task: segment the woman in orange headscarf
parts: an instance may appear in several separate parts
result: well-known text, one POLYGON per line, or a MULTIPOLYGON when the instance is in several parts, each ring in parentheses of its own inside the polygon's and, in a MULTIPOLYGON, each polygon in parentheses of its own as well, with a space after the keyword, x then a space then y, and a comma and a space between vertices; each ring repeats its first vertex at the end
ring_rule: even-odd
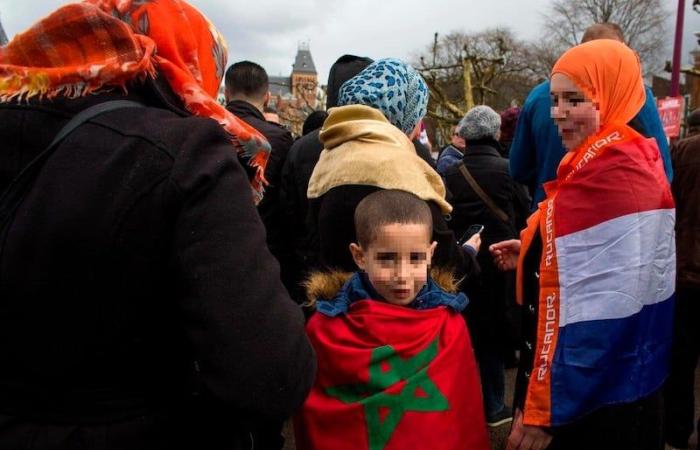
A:
POLYGON ((508 444, 508 450, 619 448, 624 449, 663 449, 659 390, 667 374, 671 335, 675 272, 674 205, 655 141, 641 136, 630 123, 645 102, 639 57, 622 43, 606 39, 592 41, 570 49, 556 62, 551 75, 552 114, 568 152, 559 166, 556 180, 545 184, 546 198, 529 220, 520 241, 507 241, 492 245, 491 250, 502 269, 518 268, 518 299, 525 307, 521 365, 516 382, 515 417, 508 444))
POLYGON ((183 0, 89 0, 60 7, 0 49, 0 396, 0 449, 134 450, 267 448, 265 440, 280 440, 271 433, 255 435, 261 421, 280 423, 303 403, 315 374, 315 357, 305 335, 303 316, 279 280, 279 266, 267 249, 264 231, 250 193, 261 194, 268 147, 261 135, 215 102, 227 54, 222 38, 205 16, 183 0))
POLYGON ((156 2, 149 0, 86 0, 80 4, 66 6, 17 36, 5 47, 0 49, 0 100, 43 98, 53 98, 57 96, 79 97, 116 88, 124 89, 157 74, 162 75, 161 89, 167 87, 190 114, 214 119, 222 125, 230 135, 242 161, 249 167, 251 182, 256 200, 263 196, 264 172, 270 148, 261 134, 217 103, 216 98, 226 66, 227 48, 225 40, 209 20, 188 3, 177 1, 156 2))

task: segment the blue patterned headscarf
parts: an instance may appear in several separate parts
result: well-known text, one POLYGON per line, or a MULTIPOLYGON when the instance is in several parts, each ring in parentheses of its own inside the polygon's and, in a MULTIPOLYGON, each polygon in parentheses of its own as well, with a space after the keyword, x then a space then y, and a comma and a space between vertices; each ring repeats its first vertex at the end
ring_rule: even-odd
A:
POLYGON ((426 83, 418 72, 410 66, 397 59, 389 58, 378 60, 368 66, 359 74, 345 82, 340 88, 338 106, 359 104, 373 107, 381 111, 388 120, 407 135, 411 133, 419 122, 426 115, 428 100, 428 89, 426 83))

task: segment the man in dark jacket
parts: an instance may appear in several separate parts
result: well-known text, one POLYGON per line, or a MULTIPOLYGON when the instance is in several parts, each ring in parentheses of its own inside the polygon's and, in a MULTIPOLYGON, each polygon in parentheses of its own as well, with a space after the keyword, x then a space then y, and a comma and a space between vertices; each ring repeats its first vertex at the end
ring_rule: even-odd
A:
POLYGON ((271 145, 271 151, 265 172, 265 177, 269 183, 266 188, 264 197, 258 206, 258 210, 267 231, 267 242, 270 249, 282 266, 283 280, 286 281, 287 277, 285 270, 288 266, 288 247, 283 239, 281 229, 284 225, 284 220, 281 214, 279 202, 279 195, 282 172, 282 168, 293 141, 291 133, 279 124, 267 121, 262 113, 270 97, 268 76, 265 70, 258 64, 248 61, 242 61, 229 66, 225 76, 225 96, 227 103, 226 108, 240 118, 262 133, 271 145))
POLYGON ((666 442, 674 448, 688 448, 688 441, 693 431, 695 410, 694 399, 695 370, 700 352, 700 330, 697 325, 700 314, 700 240, 698 236, 700 229, 700 108, 688 116, 688 137, 679 141, 672 146, 671 151, 674 173, 672 189, 676 205, 676 245, 677 267, 676 307, 671 372, 666 385, 666 405, 665 426, 666 442))
MULTIPOLYGON (((309 180, 323 148, 319 138, 320 128, 303 136, 293 144, 283 168, 280 197, 283 210, 285 239, 292 247, 293 256, 291 266, 294 271, 292 287, 288 286, 294 298, 301 302, 304 297, 298 284, 309 270, 317 266, 319 249, 316 224, 311 225, 307 222, 308 208, 307 192, 309 180)), ((328 79, 326 109, 337 106, 338 93, 343 83, 361 71, 374 61, 368 58, 351 55, 343 55, 331 67, 328 79)))
POLYGON ((517 238, 519 230, 523 228, 528 213, 529 199, 525 188, 511 178, 508 169, 508 160, 501 156, 498 138, 501 121, 498 114, 487 106, 477 106, 468 112, 461 122, 460 135, 465 139, 466 148, 462 162, 478 185, 507 218, 500 218, 475 191, 460 170, 459 163, 448 168, 445 175, 445 185, 452 195, 451 202, 453 206, 452 220, 448 223, 457 236, 461 236, 472 224, 484 225, 481 249, 477 256, 481 271, 480 281, 467 284, 466 291, 471 303, 465 310, 481 374, 487 422, 491 426, 498 426, 511 420, 511 410, 504 405, 505 383, 504 362, 513 340, 508 339, 513 323, 507 319, 507 312, 514 309, 514 274, 501 272, 495 266, 488 250, 491 244, 509 239, 517 238))
MULTIPOLYGON (((65 74, 82 65, 121 57, 117 70, 130 78, 89 78, 91 91, 84 91, 83 80, 99 71, 83 72, 76 85, 44 81, 45 97, 28 91, 29 100, 0 102, 0 193, 42 151, 76 113, 113 100, 134 100, 144 106, 106 112, 78 126, 55 149, 32 180, 16 209, 0 220, 0 448, 154 450, 182 448, 227 449, 251 448, 250 424, 286 418, 302 404, 314 378, 315 358, 303 330, 303 316, 281 285, 277 263, 266 248, 264 230, 252 201, 251 185, 229 136, 219 123, 207 117, 195 117, 186 95, 164 73, 176 66, 189 91, 222 114, 229 114, 210 97, 221 79, 194 62, 178 65, 177 48, 201 48, 198 60, 214 56, 209 22, 185 2, 134 2, 119 11, 129 21, 146 6, 151 19, 148 39, 110 13, 88 3, 67 5, 41 21, 41 48, 36 39, 12 41, 0 57, 1 74, 10 66, 32 73, 45 70, 32 61, 67 61, 58 57, 36 56, 49 51, 70 51, 72 66, 61 66, 65 74), (159 77, 133 63, 134 54, 148 63, 151 56, 140 47, 171 33, 165 27, 185 16, 201 40, 174 47, 158 45, 159 77), (113 44, 110 52, 94 53, 113 44)), ((0 81, 0 98, 9 99, 11 86, 0 81)))

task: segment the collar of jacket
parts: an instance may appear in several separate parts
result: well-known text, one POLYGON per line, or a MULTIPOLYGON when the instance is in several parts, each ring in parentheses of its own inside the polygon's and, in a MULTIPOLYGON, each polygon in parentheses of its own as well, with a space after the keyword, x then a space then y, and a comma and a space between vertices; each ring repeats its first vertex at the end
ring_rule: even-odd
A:
POLYGON ((459 150, 452 145, 448 145, 443 151, 440 156, 439 159, 441 159, 445 157, 455 157, 461 159, 463 156, 463 152, 459 150))
MULTIPOLYGON (((318 312, 330 317, 335 317, 346 313, 352 303, 362 300, 368 300, 385 301, 382 297, 378 294, 369 281, 368 276, 363 272, 356 272, 352 274, 345 274, 350 276, 332 298, 319 297, 316 301, 316 308, 318 312)), ((432 309, 441 306, 446 306, 459 313, 465 309, 469 301, 464 293, 451 293, 441 288, 431 275, 426 284, 419 292, 414 300, 408 307, 418 310, 432 309)))
POLYGON ((24 101, 6 103, 2 106, 25 107, 37 107, 46 108, 68 117, 97 104, 113 100, 130 100, 142 103, 150 107, 166 109, 182 117, 192 116, 184 107, 181 101, 173 92, 162 75, 158 74, 156 78, 149 77, 142 83, 135 83, 128 86, 128 91, 124 92, 117 90, 105 91, 86 96, 74 98, 68 98, 64 96, 59 96, 50 100, 43 98, 35 97, 24 101))
POLYGON ((250 103, 242 100, 233 100, 227 103, 226 108, 228 110, 234 114, 239 117, 248 117, 252 116, 261 120, 266 122, 266 120, 262 112, 256 107, 250 103))
POLYGON ((495 156, 501 158, 502 158, 500 151, 501 151, 501 146, 499 142, 491 138, 482 139, 473 141, 467 141, 467 147, 464 153, 465 158, 470 156, 481 155, 495 156))

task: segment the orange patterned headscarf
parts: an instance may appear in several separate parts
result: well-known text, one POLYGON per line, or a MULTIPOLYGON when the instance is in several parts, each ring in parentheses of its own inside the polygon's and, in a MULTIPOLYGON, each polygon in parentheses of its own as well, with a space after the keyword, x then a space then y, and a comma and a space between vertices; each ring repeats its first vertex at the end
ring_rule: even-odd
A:
POLYGON ((265 182, 264 171, 271 147, 259 132, 229 112, 215 100, 226 66, 227 50, 225 42, 219 32, 204 15, 183 0, 86 0, 81 3, 70 4, 60 8, 16 37, 5 47, 0 47, 0 101, 38 97, 52 98, 61 95, 73 98, 112 88, 126 89, 127 83, 161 73, 189 112, 197 116, 212 118, 221 124, 231 136, 239 155, 254 171, 251 181, 256 200, 261 198, 265 182))

